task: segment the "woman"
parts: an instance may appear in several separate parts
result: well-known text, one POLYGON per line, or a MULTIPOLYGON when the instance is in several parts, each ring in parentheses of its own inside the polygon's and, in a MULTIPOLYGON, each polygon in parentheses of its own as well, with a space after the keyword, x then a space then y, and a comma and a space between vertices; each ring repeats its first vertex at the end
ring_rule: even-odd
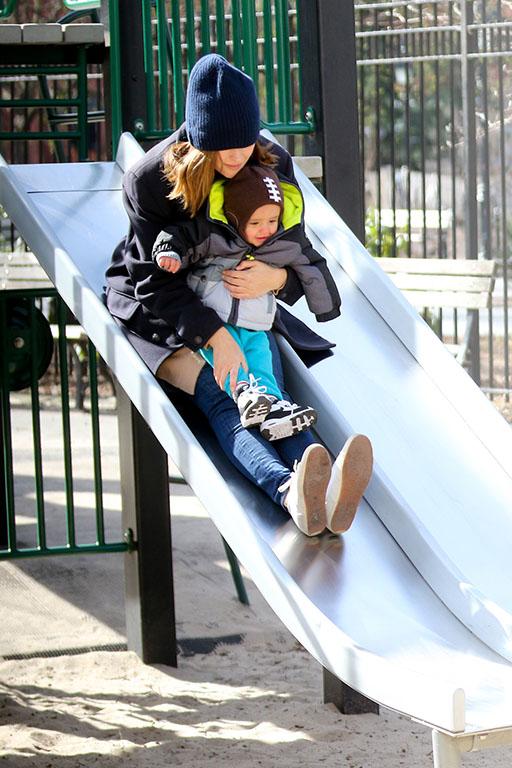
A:
MULTIPOLYGON (((300 529, 308 535, 316 535, 327 527, 335 533, 348 529, 371 474, 372 454, 369 439, 359 435, 350 439, 332 468, 328 451, 307 430, 270 446, 257 432, 241 427, 238 409, 221 387, 228 376, 235 379, 240 367, 248 369, 243 353, 215 311, 205 306, 187 284, 187 269, 171 274, 159 269, 152 260, 152 248, 157 235, 167 224, 205 217, 205 202, 215 177, 233 178, 247 163, 269 164, 280 177, 294 181, 291 157, 281 147, 264 141, 259 135, 259 105, 252 80, 215 53, 201 58, 191 71, 187 93, 185 123, 171 136, 151 149, 123 178, 124 203, 131 223, 127 238, 117 247, 107 274, 106 304, 114 317, 125 327, 133 344, 156 377, 189 395, 207 418, 227 456, 242 473, 288 511, 300 529), (213 350, 213 370, 196 351, 205 345, 213 350)), ((234 299, 255 298, 273 290, 280 300, 292 305, 302 294, 302 286, 293 270, 247 260, 234 269, 224 271, 224 283, 234 299)), ((287 314, 278 311, 273 327, 285 335, 296 349, 319 350, 332 346, 287 314)), ((273 333, 269 333, 276 378, 284 389, 280 359, 273 333)))

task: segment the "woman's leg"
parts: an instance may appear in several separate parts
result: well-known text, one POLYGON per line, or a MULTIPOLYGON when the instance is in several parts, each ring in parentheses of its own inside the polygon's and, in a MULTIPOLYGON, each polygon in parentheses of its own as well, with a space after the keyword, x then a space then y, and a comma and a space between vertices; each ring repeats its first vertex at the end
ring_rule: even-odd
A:
MULTIPOLYGON (((263 438, 259 432, 243 428, 240 422, 240 416, 235 403, 214 381, 212 369, 205 365, 198 379, 194 396, 195 403, 205 415, 214 431, 222 448, 235 467, 244 475, 267 494, 274 502, 286 509, 300 530, 311 537, 324 531, 327 522, 325 499, 331 472, 331 461, 326 448, 315 441, 309 430, 300 433, 272 444, 263 438)), ((274 346, 272 359, 277 361, 274 370, 282 377, 279 350, 274 346)))
POLYGON ((249 430, 242 427, 237 406, 229 396, 219 388, 213 377, 213 372, 210 366, 204 366, 198 378, 193 399, 198 408, 204 413, 216 435, 220 445, 230 460, 240 472, 262 489, 277 504, 282 505, 284 492, 278 489, 289 479, 293 463, 300 460, 306 448, 314 441, 307 432, 281 442, 290 443, 286 451, 287 460, 283 460, 276 448, 262 437, 257 430, 249 430))
POLYGON ((325 495, 331 472, 331 464, 328 452, 322 445, 315 444, 305 432, 288 441, 294 445, 294 454, 297 462, 293 471, 281 458, 277 451, 255 430, 248 430, 241 426, 238 410, 234 402, 214 381, 212 369, 206 365, 198 378, 194 401, 207 418, 217 437, 219 443, 229 459, 238 470, 268 495, 276 503, 286 509, 300 530, 310 536, 320 534, 326 527, 325 495))
MULTIPOLYGON (((296 462, 300 461, 307 446, 318 442, 309 429, 295 435, 273 442, 273 444, 281 459, 292 470, 296 462)), ((281 391, 284 399, 293 402, 286 388, 280 353, 274 334, 268 331, 267 336, 272 357, 273 369, 274 376, 281 391)))
MULTIPOLYGON (((331 461, 325 448, 318 444, 309 430, 273 443, 264 440, 257 431, 244 429, 241 425, 238 411, 232 399, 217 386, 210 366, 204 366, 197 381, 194 401, 207 418, 228 458, 240 472, 269 495, 272 500, 286 509, 303 532, 309 535, 320 533, 326 525, 335 533, 345 531, 350 524, 371 475, 372 465, 371 445, 366 437, 359 435, 350 439, 336 461, 331 477, 331 461)), ((269 342, 273 354, 274 374, 286 398, 280 355, 275 339, 269 333, 269 342)))

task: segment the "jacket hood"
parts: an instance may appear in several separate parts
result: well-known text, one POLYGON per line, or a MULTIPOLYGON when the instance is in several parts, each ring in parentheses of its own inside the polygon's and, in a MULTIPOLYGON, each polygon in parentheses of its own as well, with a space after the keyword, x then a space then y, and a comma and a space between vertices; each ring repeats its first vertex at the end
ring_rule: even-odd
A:
MULTIPOLYGON (((299 188, 292 183, 280 180, 280 184, 283 191, 283 211, 281 219, 281 227, 280 232, 288 230, 301 223, 304 211, 304 206, 302 194, 299 188)), ((216 222, 220 222, 234 229, 227 219, 224 213, 224 193, 223 188, 225 183, 225 179, 217 179, 213 184, 210 191, 208 201, 208 217, 216 222)))

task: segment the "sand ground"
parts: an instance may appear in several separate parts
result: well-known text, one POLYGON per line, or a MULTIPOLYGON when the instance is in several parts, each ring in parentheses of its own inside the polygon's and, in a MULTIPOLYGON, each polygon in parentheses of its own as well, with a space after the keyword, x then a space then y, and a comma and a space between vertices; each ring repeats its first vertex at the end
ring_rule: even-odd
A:
MULTIPOLYGON (((323 701, 321 668, 284 628, 244 574, 251 605, 243 606, 237 600, 222 543, 206 513, 186 486, 171 486, 177 632, 180 645, 179 668, 143 665, 135 654, 126 650, 123 596, 123 555, 97 555, 0 561, 2 604, 0 635, 0 764, 14 768, 132 768, 217 765, 245 767, 314 766, 357 768, 429 768, 433 765, 430 728, 382 708, 379 714, 345 716, 323 701)), ((16 486, 20 523, 29 542, 33 525, 33 485, 30 452, 30 414, 21 407, 15 411, 16 461, 16 486)), ((61 518, 65 500, 58 444, 58 413, 43 411, 48 515, 61 518)), ((107 524, 116 529, 120 508, 115 417, 107 412, 102 418, 102 451, 107 524)), ((77 515, 81 525, 90 513, 93 494, 86 454, 87 414, 73 411, 74 446, 83 457, 75 465, 77 515)), ((504 748, 464 755, 463 767, 504 768, 512 763, 512 750, 504 748)))

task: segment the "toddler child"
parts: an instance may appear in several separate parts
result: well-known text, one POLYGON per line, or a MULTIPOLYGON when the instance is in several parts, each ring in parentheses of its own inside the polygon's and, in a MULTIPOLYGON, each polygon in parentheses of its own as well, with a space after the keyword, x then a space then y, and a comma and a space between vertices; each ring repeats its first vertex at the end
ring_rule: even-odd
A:
MULTIPOLYGON (((200 297, 203 303, 217 312, 245 355, 249 373, 240 368, 235 389, 231 392, 228 378, 224 387, 238 405, 242 427, 259 427, 261 434, 268 440, 283 439, 310 427, 316 422, 317 412, 310 406, 300 406, 285 400, 272 371, 272 357, 266 332, 272 327, 276 310, 276 297, 272 292, 255 299, 233 299, 222 281, 223 270, 235 268, 243 259, 260 259, 275 266, 293 268, 303 286, 308 304, 319 320, 328 320, 338 315, 340 303, 338 291, 323 259, 312 247, 305 235, 303 224, 303 199, 298 187, 288 182, 281 182, 270 166, 246 165, 233 179, 215 181, 209 195, 207 220, 210 226, 203 232, 196 222, 166 228, 158 235, 153 248, 153 257, 160 268, 172 273, 188 268, 187 283, 200 297)), ((213 365, 213 352, 209 347, 199 351, 209 364, 213 365)))

